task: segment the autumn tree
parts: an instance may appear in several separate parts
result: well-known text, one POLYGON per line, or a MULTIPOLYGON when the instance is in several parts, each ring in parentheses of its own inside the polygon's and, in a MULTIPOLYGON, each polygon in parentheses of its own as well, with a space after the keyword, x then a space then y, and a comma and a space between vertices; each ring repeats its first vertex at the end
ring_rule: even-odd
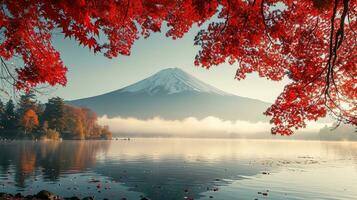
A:
POLYGON ((95 131, 98 126, 97 123, 97 117, 96 113, 91 110, 87 108, 80 108, 84 116, 83 121, 83 125, 85 129, 85 130, 88 134, 89 135, 93 135, 91 136, 96 137, 97 135, 101 135, 99 133, 95 131))
POLYGON ((87 108, 83 108, 66 105, 65 108, 65 127, 63 131, 64 138, 75 139, 81 139, 79 140, 88 139, 112 139, 112 133, 110 132, 108 127, 103 127, 97 124, 97 116, 94 112, 87 108))
POLYGON ((45 106, 45 110, 42 112, 36 112, 34 109, 40 110, 40 106, 34 98, 31 98, 27 95, 23 95, 17 106, 18 110, 15 110, 15 105, 12 100, 8 101, 5 108, 0 100, 0 125, 1 133, 7 133, 1 136, 7 137, 22 136, 17 134, 20 131, 24 131, 25 135, 30 136, 33 138, 57 140, 61 138, 68 139, 78 139, 82 140, 87 139, 111 139, 112 135, 108 127, 100 126, 97 121, 97 116, 94 112, 87 108, 76 107, 67 105, 64 103, 63 99, 56 97, 49 99, 45 106), (40 119, 42 120, 40 124, 40 119))
POLYGON ((35 111, 31 109, 30 109, 26 111, 22 117, 21 122, 21 124, 25 132, 25 134, 30 133, 33 129, 39 125, 39 122, 38 117, 35 111))
POLYGON ((112 138, 112 132, 110 131, 108 126, 104 126, 101 131, 100 137, 102 138, 100 139, 105 139, 107 140, 112 138))
POLYGON ((50 85, 65 85, 67 68, 61 60, 60 55, 52 45, 51 36, 56 31, 61 31, 65 37, 73 38, 80 44, 87 47, 95 53, 103 53, 108 59, 120 55, 129 55, 133 43, 141 37, 149 37, 151 32, 160 32, 163 23, 169 27, 165 35, 174 39, 182 37, 194 25, 200 26, 216 15, 217 19, 209 22, 207 28, 200 30, 193 43, 201 47, 194 61, 197 66, 208 68, 227 62, 238 67, 235 78, 239 80, 254 72, 269 80, 278 81, 286 77, 292 80, 265 114, 271 116, 274 126, 272 130, 274 134, 290 135, 294 129, 303 128, 308 120, 316 120, 330 113, 337 121, 357 125, 357 98, 356 81, 357 73, 356 67, 357 59, 357 0, 230 0, 136 0, 110 0, 106 1, 94 0, 31 0, 25 1, 3 0, 0 3, 0 55, 3 78, 11 83, 18 89, 28 90, 40 84, 46 83, 50 85), (17 57, 21 58, 23 65, 10 64, 17 57))
POLYGON ((71 106, 65 106, 65 126, 64 133, 65 137, 73 139, 78 139, 82 140, 85 139, 85 131, 86 131, 83 124, 84 118, 84 116, 80 108, 75 107, 71 106))

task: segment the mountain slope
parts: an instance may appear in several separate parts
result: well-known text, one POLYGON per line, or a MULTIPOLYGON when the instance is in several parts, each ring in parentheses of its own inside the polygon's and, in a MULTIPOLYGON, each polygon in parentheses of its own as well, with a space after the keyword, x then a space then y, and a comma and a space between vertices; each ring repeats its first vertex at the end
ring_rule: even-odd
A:
POLYGON ((145 92, 152 95, 163 94, 173 94, 177 93, 190 91, 191 92, 200 92, 216 94, 225 95, 230 95, 224 92, 209 85, 201 81, 189 74, 178 68, 168 68, 161 71, 143 80, 122 89, 121 92, 130 92, 134 93, 139 91, 140 93, 145 92))
POLYGON ((266 117, 262 114, 270 104, 258 100, 236 96, 222 91, 201 81, 178 68, 170 68, 161 71, 143 80, 131 85, 109 93, 93 97, 66 102, 69 104, 79 106, 84 106, 92 109, 100 115, 107 115, 110 117, 118 116, 125 117, 133 117, 141 119, 145 119, 158 116, 167 119, 181 119, 189 117, 203 118, 209 116, 213 116, 228 120, 266 121, 266 117))

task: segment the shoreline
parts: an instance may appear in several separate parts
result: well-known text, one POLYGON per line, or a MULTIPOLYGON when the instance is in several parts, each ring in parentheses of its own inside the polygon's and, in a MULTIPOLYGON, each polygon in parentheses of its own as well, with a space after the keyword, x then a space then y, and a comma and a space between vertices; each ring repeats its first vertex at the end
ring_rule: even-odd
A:
POLYGON ((129 141, 139 139, 139 140, 143 139, 152 140, 202 140, 227 140, 254 141, 265 141, 286 142, 329 142, 336 143, 334 142, 352 143, 357 142, 356 140, 331 140, 311 139, 310 140, 304 139, 298 139, 276 138, 267 139, 263 138, 207 138, 185 137, 135 137, 127 138, 123 137, 123 138, 101 139, 64 139, 62 138, 58 140, 50 139, 37 139, 25 138, 21 139, 17 138, 1 138, 0 136, 0 142, 22 141, 46 142, 51 142, 72 141, 129 141))
MULTIPOLYGON (((0 200, 93 200, 97 199, 93 196, 90 196, 82 198, 76 197, 78 196, 66 197, 62 197, 51 192, 46 190, 42 190, 36 194, 32 195, 27 195, 25 196, 20 193, 14 194, 14 195, 10 193, 0 193, 0 200)), ((145 197, 140 197, 137 199, 142 200, 151 200, 145 197)), ((121 200, 128 200, 124 197, 122 198, 119 199, 121 200)), ((105 200, 109 200, 106 198, 102 199, 105 200)))

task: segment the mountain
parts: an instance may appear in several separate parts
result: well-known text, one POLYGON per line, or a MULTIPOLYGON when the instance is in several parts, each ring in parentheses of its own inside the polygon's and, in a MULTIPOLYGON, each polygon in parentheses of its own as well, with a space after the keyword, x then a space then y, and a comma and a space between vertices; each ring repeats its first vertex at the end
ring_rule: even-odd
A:
POLYGON ((66 102, 71 105, 87 107, 95 111, 99 115, 107 115, 111 117, 119 116, 124 117, 133 117, 141 119, 146 119, 158 116, 170 120, 181 119, 188 117, 195 117, 200 119, 209 116, 214 116, 226 120, 246 120, 254 122, 261 121, 267 121, 267 118, 262 114, 271 104, 253 99, 242 97, 227 93, 207 84, 178 68, 169 68, 160 71, 149 77, 136 83, 115 91, 101 95, 66 102))
POLYGON ((209 85, 201 81, 189 74, 178 68, 168 68, 161 71, 143 80, 122 89, 121 92, 140 93, 146 93, 150 95, 168 95, 177 93, 188 92, 192 92, 207 93, 223 95, 230 95, 224 92, 209 85))

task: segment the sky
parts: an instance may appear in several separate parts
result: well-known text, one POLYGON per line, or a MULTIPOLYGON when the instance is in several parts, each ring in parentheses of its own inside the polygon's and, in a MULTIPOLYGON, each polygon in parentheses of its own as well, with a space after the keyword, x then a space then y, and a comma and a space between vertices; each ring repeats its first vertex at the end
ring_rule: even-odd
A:
POLYGON ((101 54, 95 55, 86 48, 81 47, 75 41, 68 39, 63 39, 63 35, 55 35, 53 42, 56 49, 61 53, 61 57, 68 69, 68 82, 66 87, 58 87, 48 90, 46 95, 40 96, 41 101, 45 101, 50 97, 55 96, 59 96, 67 100, 78 99, 103 94, 126 86, 141 80, 163 69, 171 67, 178 67, 207 83, 217 88, 227 92, 241 96, 262 100, 268 102, 274 102, 275 98, 281 93, 288 80, 284 80, 279 82, 275 82, 261 78, 254 74, 248 76, 246 80, 238 81, 233 78, 238 67, 237 64, 233 65, 225 64, 213 67, 208 70, 203 68, 194 66, 194 58, 200 48, 193 45, 195 36, 200 29, 194 26, 183 38, 175 40, 165 37, 165 32, 152 34, 149 38, 137 40, 132 49, 130 56, 120 56, 114 59, 109 59, 101 54))

